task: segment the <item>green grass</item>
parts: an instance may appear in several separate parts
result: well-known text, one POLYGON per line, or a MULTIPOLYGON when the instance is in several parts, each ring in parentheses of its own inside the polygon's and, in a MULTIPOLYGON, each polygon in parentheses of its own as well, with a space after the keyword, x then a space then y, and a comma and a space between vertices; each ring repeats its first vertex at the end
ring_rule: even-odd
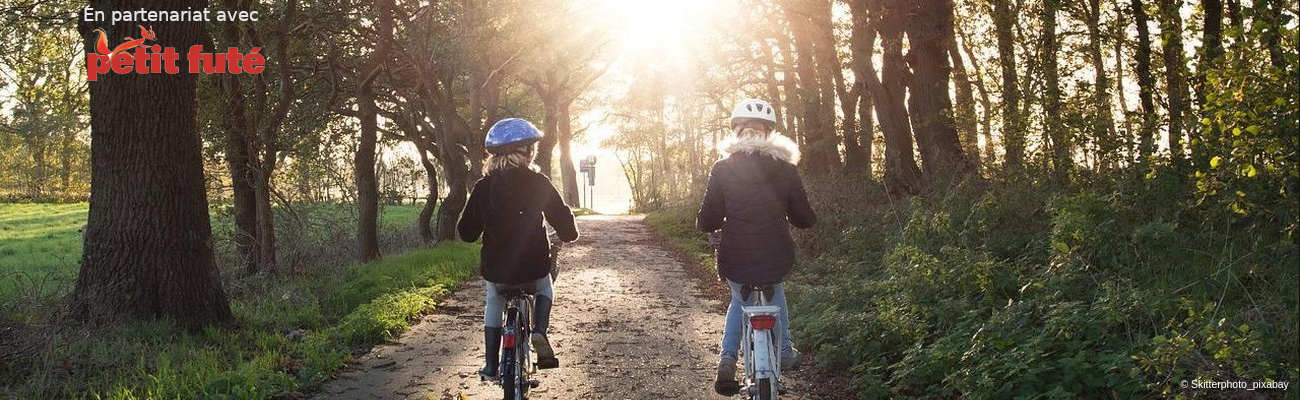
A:
POLYGON ((320 268, 308 274, 275 280, 258 277, 237 283, 231 302, 237 325, 190 333, 165 320, 135 322, 87 331, 77 327, 56 328, 37 339, 40 350, 0 370, 0 397, 23 398, 98 398, 121 399, 169 398, 222 398, 255 399, 301 396, 328 378, 332 372, 342 367, 355 347, 371 345, 393 337, 409 327, 411 319, 431 310, 440 296, 460 282, 474 275, 477 269, 477 245, 454 243, 385 258, 368 264, 320 268), (297 339, 285 335, 292 331, 305 332, 305 338, 297 339))
MULTIPOLYGON (((82 233, 88 213, 88 203, 53 204, 43 203, 0 203, 0 303, 20 294, 41 297, 62 294, 76 276, 82 250, 82 233)), ((381 208, 380 231, 411 230, 422 205, 388 205, 381 208)), ((214 240, 222 240, 222 235, 232 230, 230 218, 214 211, 212 218, 214 240)), ((341 215, 352 212, 347 205, 319 205, 311 208, 341 215)))
POLYGON ((80 260, 82 249, 81 241, 88 210, 88 203, 71 203, 67 204, 0 204, 0 299, 12 297, 19 288, 50 288, 38 282, 50 280, 65 281, 73 279, 77 272, 75 267, 80 260))

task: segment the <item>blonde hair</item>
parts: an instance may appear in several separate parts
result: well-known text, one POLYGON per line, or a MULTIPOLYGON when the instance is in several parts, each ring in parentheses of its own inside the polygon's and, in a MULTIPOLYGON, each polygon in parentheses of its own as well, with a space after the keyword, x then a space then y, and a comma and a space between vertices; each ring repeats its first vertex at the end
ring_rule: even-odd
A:
POLYGON ((764 131, 748 127, 743 128, 738 128, 734 130, 735 136, 739 138, 749 136, 760 138, 765 138, 770 134, 764 131))
POLYGON ((531 167, 532 163, 535 159, 537 147, 535 142, 525 146, 520 146, 513 151, 507 153, 495 154, 490 154, 484 165, 484 176, 494 172, 511 168, 524 167, 531 167))

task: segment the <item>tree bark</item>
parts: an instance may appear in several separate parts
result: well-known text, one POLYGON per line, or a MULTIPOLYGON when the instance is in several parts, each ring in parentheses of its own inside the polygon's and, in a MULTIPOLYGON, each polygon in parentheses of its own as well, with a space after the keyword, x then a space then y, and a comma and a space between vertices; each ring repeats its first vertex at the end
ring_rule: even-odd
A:
POLYGON ((1158 116, 1154 101, 1155 82, 1151 68, 1151 54, 1152 50, 1148 23, 1149 17, 1141 0, 1131 0, 1131 9, 1138 34, 1137 43, 1135 72, 1139 87, 1139 102, 1142 121, 1139 130, 1138 163, 1145 165, 1154 153, 1154 134, 1158 121, 1158 116))
POLYGON ((818 152, 826 156, 826 165, 830 168, 842 168, 838 146, 842 144, 846 152, 851 151, 860 152, 861 147, 857 139, 856 115, 854 111, 856 107, 856 94, 850 92, 846 87, 842 65, 839 60, 830 0, 818 0, 811 3, 814 7, 811 20, 816 35, 812 38, 817 70, 822 84, 821 112, 827 131, 818 152), (842 116, 841 133, 837 144, 835 131, 837 98, 842 116))
POLYGON ((234 238, 237 256, 245 273, 254 275, 261 269, 258 262, 260 256, 257 237, 257 205, 253 187, 251 160, 249 153, 251 145, 248 134, 250 130, 244 118, 245 112, 244 99, 238 75, 226 75, 216 78, 223 94, 225 114, 222 121, 226 142, 226 159, 232 185, 235 226, 234 238))
POLYGON ((1005 150, 1005 165, 1010 168, 1018 168, 1022 166, 1024 161, 1025 141, 1024 133, 1020 125, 1019 109, 1021 96, 1019 87, 1016 67, 1014 33, 1014 23, 1016 16, 1011 13, 1010 0, 992 0, 994 5, 993 18, 996 34, 997 47, 1002 76, 1002 119, 1001 134, 1005 150))
MULTIPOLYGON (((1202 42, 1197 70, 1195 78, 1195 92, 1197 108, 1203 111, 1206 105, 1207 77, 1211 70, 1217 69, 1218 64, 1223 61, 1224 49, 1222 43, 1222 27, 1224 7, 1222 0, 1202 0, 1201 4, 1204 13, 1202 42)), ((1203 134, 1199 135, 1202 140, 1192 143, 1192 152, 1194 163, 1199 169, 1203 169, 1207 166, 1209 158, 1207 148, 1219 142, 1220 133, 1216 124, 1202 127, 1208 131, 1203 134)))
POLYGON ((845 169, 851 171, 864 171, 869 179, 873 174, 871 160, 873 140, 873 126, 872 103, 867 84, 869 74, 875 75, 872 66, 877 33, 870 21, 866 0, 853 0, 849 2, 852 23, 850 41, 850 49, 852 58, 850 66, 854 74, 854 92, 858 95, 857 112, 859 123, 856 136, 858 147, 854 149, 846 148, 845 169))
POLYGON ((1100 153, 1099 158, 1102 168, 1111 169, 1118 160, 1116 156, 1119 148, 1111 106, 1110 80, 1105 69, 1102 46, 1100 19, 1102 13, 1100 0, 1088 0, 1085 11, 1085 21, 1087 26, 1089 39, 1088 50, 1089 57, 1094 71, 1093 105, 1095 109, 1095 117, 1092 122, 1092 130, 1093 140, 1097 142, 1100 153))
POLYGON ((906 28, 909 44, 907 63, 911 68, 912 73, 908 105, 913 130, 922 160, 922 172, 932 176, 969 173, 970 167, 964 157, 953 119, 953 110, 949 92, 951 66, 948 62, 948 42, 952 36, 953 4, 951 0, 925 0, 912 3, 913 8, 906 28))
POLYGON ((975 74, 974 81, 980 95, 981 113, 981 120, 980 135, 986 140, 980 153, 967 156, 974 157, 973 165, 977 167, 983 163, 993 164, 996 160, 991 131, 993 109, 988 90, 985 84, 980 64, 975 57, 967 38, 959 25, 954 25, 954 29, 961 40, 961 47, 967 58, 971 60, 971 65, 975 74), (983 161, 978 161, 980 157, 981 153, 983 161))
POLYGON ((800 132, 804 139, 803 152, 805 156, 803 165, 810 170, 826 170, 832 167, 832 157, 838 158, 836 154, 827 154, 828 149, 833 151, 835 144, 834 135, 827 135, 824 116, 822 115, 821 90, 827 90, 825 82, 820 82, 817 75, 814 54, 813 34, 810 21, 806 11, 798 9, 800 5, 788 1, 782 3, 784 14, 790 25, 793 36, 796 56, 796 72, 800 83, 799 87, 802 115, 800 132))
POLYGON ((559 117, 559 136, 561 177, 563 181, 563 187, 566 201, 570 207, 581 207, 580 194, 577 179, 577 173, 574 167, 571 151, 572 129, 570 111, 571 103, 560 104, 559 117))
POLYGON ((956 106, 955 122, 961 141, 963 152, 972 166, 977 172, 979 167, 980 153, 978 142, 978 123, 976 119, 975 103, 972 85, 972 80, 966 70, 962 56, 957 47, 955 35, 948 39, 946 45, 948 54, 953 66, 952 72, 955 82, 956 106))
POLYGON ((559 117, 560 109, 558 95, 539 93, 544 107, 543 125, 544 136, 539 140, 537 154, 534 162, 540 169, 542 174, 549 178, 552 177, 552 160, 554 149, 558 142, 558 136, 560 116, 559 117))
POLYGON ((1042 29, 1041 61, 1044 71, 1044 97, 1043 101, 1044 119, 1044 142, 1050 150, 1054 178, 1059 182, 1065 182, 1072 167, 1072 146, 1062 123, 1060 114, 1061 106, 1061 97, 1057 59, 1058 41, 1056 26, 1057 13, 1060 6, 1059 0, 1043 0, 1040 22, 1042 29))
POLYGON ((874 68, 870 66, 865 80, 872 95, 877 117, 885 138, 885 184, 888 192, 903 194, 917 193, 921 182, 920 171, 915 162, 910 121, 904 101, 907 85, 907 72, 902 53, 902 35, 908 9, 893 2, 887 7, 873 1, 871 12, 882 40, 882 80, 876 80, 874 68))
MULTIPOLYGON (((417 220, 417 230, 425 243, 432 243, 437 241, 431 226, 431 221, 437 208, 438 196, 439 192, 438 187, 438 179, 436 166, 429 157, 429 149, 424 145, 417 141, 417 147, 419 152, 421 164, 424 168, 426 173, 426 181, 429 189, 426 199, 426 203, 422 208, 417 220)), ((418 141, 423 142, 425 138, 417 138, 418 141)))
MULTIPOLYGON (((100 320, 129 315, 171 317, 192 328, 231 321, 232 315, 213 258, 201 144, 197 130, 196 77, 190 74, 105 75, 90 84, 91 161, 92 169, 91 206, 84 235, 84 248, 80 271, 69 304, 70 316, 84 320, 100 320)), ((203 42, 204 25, 192 23, 155 23, 160 46, 184 49, 203 42)), ((125 0, 94 2, 95 8, 166 10, 204 9, 207 3, 202 0, 125 0)), ((80 26, 88 54, 94 51, 95 27, 107 29, 111 38, 130 35, 134 25, 95 26, 85 23, 80 26)))
POLYGON ((1169 123, 1167 137, 1171 160, 1174 165, 1182 165, 1184 161, 1183 142, 1184 115, 1187 111, 1187 88, 1182 40, 1182 22, 1179 13, 1181 0, 1159 0, 1159 14, 1162 43, 1162 50, 1165 69, 1166 91, 1169 123))
POLYGON ((365 262, 380 258, 377 234, 378 214, 378 188, 375 170, 375 154, 377 142, 377 117, 378 109, 375 102, 374 81, 382 68, 389 48, 393 22, 391 5, 391 0, 375 0, 374 7, 377 14, 377 30, 376 47, 366 65, 364 76, 357 93, 358 113, 360 121, 360 140, 354 158, 354 172, 358 193, 359 220, 358 237, 358 256, 360 261, 365 262))

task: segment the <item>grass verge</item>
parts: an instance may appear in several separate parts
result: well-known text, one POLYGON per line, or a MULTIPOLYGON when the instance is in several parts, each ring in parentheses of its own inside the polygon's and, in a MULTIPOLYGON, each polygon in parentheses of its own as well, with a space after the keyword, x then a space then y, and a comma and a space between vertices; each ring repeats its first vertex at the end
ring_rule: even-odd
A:
POLYGON ((75 326, 21 327, 30 332, 7 332, 12 347, 29 351, 0 350, 8 359, 0 360, 0 398, 97 398, 120 399, 165 398, 227 398, 250 399, 303 397, 343 365, 354 350, 390 339, 407 329, 412 318, 431 311, 441 296, 477 271, 477 245, 453 243, 390 257, 366 264, 323 267, 311 273, 275 280, 257 276, 231 285, 231 303, 237 325, 191 332, 164 320, 128 322, 92 330, 75 326))

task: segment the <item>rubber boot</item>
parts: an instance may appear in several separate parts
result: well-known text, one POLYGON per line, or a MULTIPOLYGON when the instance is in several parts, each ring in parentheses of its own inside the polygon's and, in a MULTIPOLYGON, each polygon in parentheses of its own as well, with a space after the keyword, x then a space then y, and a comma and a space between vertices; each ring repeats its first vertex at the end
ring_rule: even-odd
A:
POLYGON ((481 380, 494 381, 498 378, 500 357, 499 352, 503 330, 501 327, 485 327, 484 334, 485 364, 479 373, 481 380))
POLYGON ((536 296, 534 300, 534 328, 530 339, 532 344, 533 349, 537 352, 538 357, 537 362, 537 368, 542 369, 557 368, 559 363, 557 359, 546 335, 552 303, 550 298, 543 296, 536 296))
POLYGON ((735 378, 737 370, 736 364, 737 358, 724 355, 720 357, 720 361, 717 370, 717 374, 715 378, 714 387, 715 392, 724 396, 734 396, 739 392, 740 388, 739 383, 735 378))

